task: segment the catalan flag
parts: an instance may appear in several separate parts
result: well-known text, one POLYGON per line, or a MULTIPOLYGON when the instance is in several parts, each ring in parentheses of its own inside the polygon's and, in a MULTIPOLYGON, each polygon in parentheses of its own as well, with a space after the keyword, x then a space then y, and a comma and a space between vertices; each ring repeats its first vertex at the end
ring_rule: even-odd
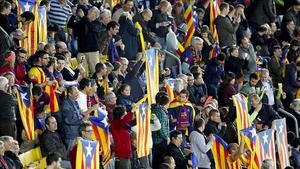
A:
MULTIPOLYGON (((37 48, 38 36, 38 22, 36 18, 35 21, 30 23, 31 24, 22 25, 23 27, 20 26, 19 29, 20 27, 23 31, 25 36, 27 36, 28 37, 23 40, 20 40, 20 46, 25 48, 28 52, 29 55, 33 55, 35 52, 37 48)), ((34 16, 38 16, 38 4, 36 0, 18 0, 18 5, 17 14, 20 15, 24 12, 27 11, 33 12, 34 16)))
POLYGON ((48 84, 45 88, 45 92, 49 94, 50 98, 50 102, 49 109, 48 111, 54 113, 59 111, 59 107, 57 97, 55 92, 56 88, 57 90, 59 86, 57 81, 55 79, 54 82, 52 86, 48 86, 48 84))
POLYGON ((79 138, 78 140, 76 158, 76 169, 99 169, 100 164, 99 163, 99 145, 97 141, 92 141, 79 138))
POLYGON ((41 6, 39 7, 38 8, 38 31, 39 29, 38 34, 38 43, 43 42, 47 43, 48 42, 47 29, 47 19, 46 8, 45 6, 41 6))
POLYGON ((284 118, 280 119, 278 119, 273 121, 273 127, 272 127, 276 132, 276 137, 277 151, 279 155, 280 168, 284 168, 290 165, 289 160, 288 144, 287 139, 287 138, 286 119, 284 118))
POLYGON ((92 136, 93 140, 97 140, 100 144, 102 150, 103 164, 105 166, 110 163, 111 153, 110 146, 111 144, 109 134, 109 127, 107 121, 108 120, 106 111, 105 113, 100 107, 97 112, 96 111, 93 117, 92 115, 89 119, 93 125, 92 126, 93 130, 93 134, 92 136))
POLYGON ((147 89, 148 101, 150 105, 154 103, 155 103, 155 97, 159 90, 159 57, 157 53, 158 53, 156 49, 150 49, 145 51, 146 53, 146 81, 147 89))
POLYGON ((215 58, 221 51, 221 50, 218 44, 216 43, 215 43, 213 48, 212 49, 210 53, 210 57, 213 58, 215 58))
POLYGON ((276 159, 275 142, 274 135, 275 131, 272 129, 268 129, 268 130, 260 132, 258 134, 260 142, 260 160, 261 162, 266 159, 272 159, 273 163, 273 165, 275 168, 276 169, 276 159))
POLYGON ((212 152, 215 163, 215 169, 226 169, 227 163, 227 158, 229 155, 228 146, 226 142, 223 139, 216 135, 214 135, 215 137, 215 142, 212 147, 212 152))
POLYGON ((259 169, 260 167, 259 154, 260 156, 259 147, 259 141, 257 137, 256 129, 252 126, 241 130, 242 136, 245 141, 245 143, 250 151, 250 156, 251 160, 248 162, 250 162, 249 167, 252 169, 259 169))
POLYGON ((167 80, 166 81, 165 86, 166 92, 169 97, 169 101, 172 102, 175 98, 174 93, 174 89, 175 79, 169 79, 167 80))
POLYGON ((26 135, 26 137, 30 140, 34 140, 34 116, 32 99, 32 95, 30 90, 29 87, 22 87, 24 88, 19 87, 16 96, 17 94, 17 99, 20 115, 24 128, 26 135))
POLYGON ((185 3, 184 5, 185 9, 184 18, 185 18, 185 22, 187 25, 187 33, 185 38, 184 45, 185 48, 189 46, 195 31, 195 26, 194 21, 192 8, 193 8, 192 4, 185 3))
MULTIPOLYGON (((250 118, 248 112, 248 106, 247 108, 248 103, 247 98, 242 95, 239 93, 237 94, 232 96, 233 102, 236 108, 236 112, 237 116, 236 120, 237 124, 237 128, 238 134, 240 130, 247 128, 251 126, 251 123, 250 118)), ((240 134, 237 135, 240 136, 240 134)))
POLYGON ((151 144, 150 146, 151 140, 151 130, 150 125, 151 113, 149 104, 145 103, 140 103, 142 104, 137 105, 136 115, 137 129, 136 133, 137 139, 137 155, 139 158, 145 156, 149 155, 151 144))
POLYGON ((210 11, 210 23, 209 28, 210 26, 210 32, 211 32, 216 43, 218 43, 219 42, 218 37, 217 30, 215 25, 214 22, 217 17, 220 13, 219 6, 221 2, 219 1, 221 0, 210 0, 210 5, 209 3, 210 11))

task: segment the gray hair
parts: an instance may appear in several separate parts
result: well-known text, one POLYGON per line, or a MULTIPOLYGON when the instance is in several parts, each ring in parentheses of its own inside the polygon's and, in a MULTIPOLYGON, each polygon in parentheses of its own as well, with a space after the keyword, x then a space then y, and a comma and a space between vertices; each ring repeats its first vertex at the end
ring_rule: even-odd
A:
POLYGON ((267 159, 263 160, 261 167, 261 169, 273 169, 274 168, 274 164, 272 163, 274 163, 272 159, 267 159))
POLYGON ((142 12, 143 15, 147 14, 151 14, 152 16, 152 11, 149 9, 144 9, 142 12))
POLYGON ((9 82, 9 81, 6 77, 2 76, 0 76, 0 90, 6 90, 7 85, 9 82))
POLYGON ((203 40, 199 37, 196 36, 192 38, 191 45, 193 46, 198 42, 203 43, 203 40))
POLYGON ((109 92, 104 95, 104 99, 106 102, 110 100, 115 94, 114 92, 109 92))
POLYGON ((107 9, 104 9, 100 14, 100 19, 104 18, 105 17, 111 17, 111 11, 107 9))
MULTIPOLYGON (((291 102, 290 107, 291 109, 296 110, 296 108, 299 104, 300 106, 300 99, 295 99, 291 102)), ((297 109, 297 111, 298 111, 298 110, 297 109)))
POLYGON ((123 16, 125 16, 127 18, 132 18, 130 13, 128 12, 124 12, 120 15, 123 16))
POLYGON ((269 77, 269 70, 265 68, 261 69, 261 76, 263 74, 267 74, 269 77))
POLYGON ((94 6, 90 9, 93 10, 95 12, 96 16, 96 18, 99 18, 100 14, 100 10, 96 7, 94 6))

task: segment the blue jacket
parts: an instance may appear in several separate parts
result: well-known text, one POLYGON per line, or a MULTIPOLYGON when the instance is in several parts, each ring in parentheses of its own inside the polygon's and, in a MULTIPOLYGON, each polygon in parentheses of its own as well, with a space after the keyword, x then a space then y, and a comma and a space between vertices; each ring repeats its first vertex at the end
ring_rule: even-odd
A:
POLYGON ((62 118, 63 124, 63 128, 64 138, 67 139, 74 139, 79 136, 79 132, 78 130, 79 126, 82 122, 83 117, 80 113, 80 109, 78 103, 75 101, 68 99, 67 98, 61 106, 62 118))

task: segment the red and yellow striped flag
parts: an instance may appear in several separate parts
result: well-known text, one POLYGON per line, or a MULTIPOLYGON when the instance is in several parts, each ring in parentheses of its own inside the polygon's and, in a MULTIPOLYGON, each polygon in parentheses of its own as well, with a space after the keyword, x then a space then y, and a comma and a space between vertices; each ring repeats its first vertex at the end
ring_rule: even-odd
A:
MULTIPOLYGON (((37 48, 38 36, 38 19, 35 19, 34 21, 28 24, 24 25, 22 25, 23 27, 20 25, 19 26, 23 31, 25 36, 27 36, 28 37, 23 40, 20 40, 20 46, 25 48, 28 52, 29 55, 33 55, 35 52, 37 48)), ((24 12, 27 11, 33 12, 34 16, 38 16, 38 2, 35 0, 18 0, 18 3, 17 14, 20 15, 24 12)))
POLYGON ((76 156, 76 169, 99 169, 100 166, 99 161, 100 161, 99 156, 99 146, 98 142, 94 141, 87 140, 80 138, 78 140, 76 156))
POLYGON ((210 26, 210 32, 211 32, 216 43, 219 43, 217 29, 216 30, 216 25, 214 23, 215 20, 220 13, 219 7, 220 3, 220 0, 210 0, 210 23, 209 28, 210 26))
MULTIPOLYGON (((248 112, 248 103, 247 98, 242 95, 238 93, 238 94, 232 96, 233 102, 236 108, 237 119, 236 117, 237 126, 238 136, 241 136, 240 135, 240 130, 247 128, 251 126, 251 123, 250 118, 248 112)), ((240 139, 240 137, 239 137, 239 141, 240 139)))
POLYGON ((152 48, 153 49, 150 49, 145 51, 146 55, 146 81, 147 89, 148 101, 149 105, 155 103, 155 97, 156 95, 159 91, 159 58, 157 50, 152 48))
POLYGON ((21 89, 22 88, 18 88, 17 96, 17 100, 19 109, 20 116, 23 124, 26 136, 28 140, 34 140, 34 116, 32 99, 32 95, 30 90, 29 87, 24 87, 21 89))
POLYGON ((278 119, 273 121, 273 125, 272 127, 276 132, 275 136, 276 136, 277 151, 279 156, 280 168, 284 168, 288 166, 290 166, 289 157, 288 145, 287 138, 286 120, 285 118, 281 118, 283 119, 278 119))
POLYGON ((102 110, 103 109, 98 109, 97 113, 96 111, 94 115, 95 116, 90 117, 89 119, 93 125, 92 127, 93 129, 93 134, 92 136, 93 140, 97 140, 100 144, 102 151, 102 155, 103 159, 102 161, 104 166, 105 166, 110 163, 111 153, 110 146, 111 144, 109 134, 109 128, 107 120, 107 113, 102 110))
POLYGON ((212 152, 215 163, 215 168, 218 169, 226 169, 227 163, 227 158, 229 155, 228 146, 226 142, 223 139, 216 135, 214 135, 215 137, 215 142, 212 147, 212 152))
POLYGON ((138 158, 149 155, 150 151, 151 143, 151 126, 150 128, 151 113, 149 104, 145 103, 138 104, 137 106, 136 115, 137 129, 136 133, 137 139, 137 154, 138 158))
POLYGON ((59 111, 59 107, 57 97, 55 92, 56 88, 57 90, 59 86, 57 82, 58 81, 54 81, 53 85, 51 86, 45 86, 45 91, 48 95, 49 93, 50 99, 50 101, 49 112, 54 113, 59 111))
POLYGON ((184 3, 186 4, 184 4, 185 8, 185 12, 184 14, 185 22, 187 26, 187 33, 185 38, 184 45, 185 48, 189 46, 190 44, 195 31, 195 26, 194 21, 192 7, 194 6, 191 4, 184 3))

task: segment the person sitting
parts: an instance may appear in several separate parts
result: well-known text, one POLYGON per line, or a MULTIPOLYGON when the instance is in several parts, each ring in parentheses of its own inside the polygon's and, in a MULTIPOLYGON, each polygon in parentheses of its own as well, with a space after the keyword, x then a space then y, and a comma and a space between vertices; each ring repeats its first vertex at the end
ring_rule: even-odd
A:
POLYGON ((176 166, 175 169, 186 169, 189 167, 187 166, 192 166, 192 162, 185 156, 180 148, 180 146, 183 140, 183 136, 181 132, 176 130, 175 130, 170 133, 170 140, 171 140, 168 146, 167 147, 166 155, 168 156, 172 156, 174 158, 176 166))
POLYGON ((55 152, 51 152, 53 153, 48 154, 46 158, 47 168, 45 169, 62 169, 61 166, 60 161, 61 163, 61 158, 59 154, 55 152))
POLYGON ((56 131, 57 129, 57 123, 55 117, 51 116, 49 116, 45 119, 46 127, 47 129, 45 130, 41 136, 40 141, 40 146, 43 158, 45 155, 56 152, 59 153, 61 158, 65 160, 67 159, 67 154, 65 146, 63 143, 62 139, 58 132, 56 131))

